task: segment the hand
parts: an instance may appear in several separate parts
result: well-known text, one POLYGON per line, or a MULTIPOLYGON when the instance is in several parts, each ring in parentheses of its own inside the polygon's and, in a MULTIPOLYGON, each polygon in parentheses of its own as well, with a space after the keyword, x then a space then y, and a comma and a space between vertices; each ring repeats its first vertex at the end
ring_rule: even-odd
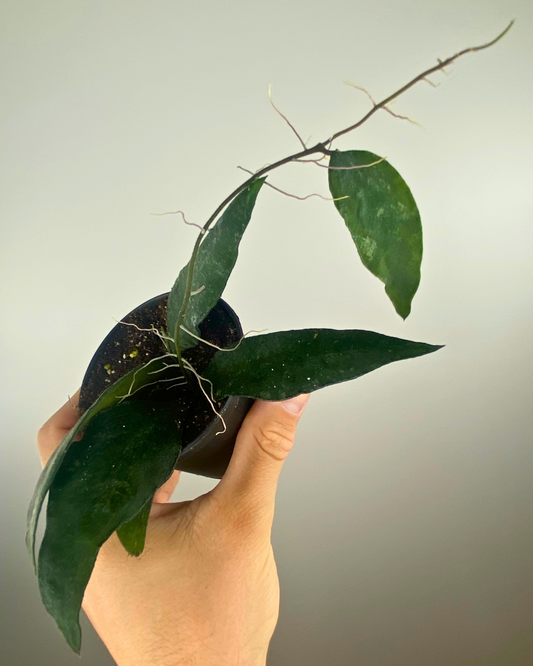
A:
MULTIPOLYGON (((145 550, 139 558, 128 556, 115 533, 101 549, 82 605, 93 625, 119 666, 264 666, 269 643, 276 625, 279 611, 279 583, 270 539, 277 483, 285 459, 293 444, 296 427, 309 396, 303 395, 283 403, 256 401, 242 425, 228 470, 215 489, 191 502, 167 503, 178 482, 178 471, 156 493, 148 527, 145 550)), ((43 464, 77 420, 77 393, 39 431, 37 442, 43 464)))

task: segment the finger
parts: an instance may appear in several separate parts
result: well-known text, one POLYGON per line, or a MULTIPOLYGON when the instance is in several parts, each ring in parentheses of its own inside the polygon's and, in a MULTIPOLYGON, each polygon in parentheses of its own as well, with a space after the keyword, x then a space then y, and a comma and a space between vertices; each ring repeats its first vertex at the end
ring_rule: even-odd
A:
POLYGON ((44 465, 57 447, 63 438, 72 428, 77 422, 79 418, 78 409, 79 395, 80 389, 39 429, 37 436, 37 445, 42 464, 44 465))
POLYGON ((221 481, 214 491, 222 505, 249 517, 254 522, 258 520, 270 528, 272 522, 276 488, 283 464, 293 445, 298 422, 310 396, 301 395, 285 402, 272 402, 256 401, 244 421, 237 438, 233 455, 227 470, 221 481))
POLYGON ((180 475, 179 471, 175 470, 170 477, 156 492, 154 496, 153 503, 158 504, 163 504, 168 503, 178 483, 180 475))

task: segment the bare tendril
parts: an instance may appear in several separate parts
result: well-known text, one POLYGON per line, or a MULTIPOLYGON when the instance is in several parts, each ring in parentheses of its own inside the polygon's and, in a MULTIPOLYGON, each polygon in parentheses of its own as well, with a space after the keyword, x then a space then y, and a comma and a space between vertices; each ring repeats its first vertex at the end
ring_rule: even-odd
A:
MULTIPOLYGON (((179 364, 184 372, 184 367, 179 340, 179 332, 184 320, 191 296, 194 269, 198 254, 200 244, 204 235, 222 212, 235 198, 255 181, 270 172, 284 165, 316 154, 329 155, 332 142, 342 136, 355 130, 365 123, 380 109, 386 107, 393 101, 421 81, 429 81, 428 77, 434 73, 443 70, 453 62, 468 53, 474 53, 491 47, 504 37, 511 28, 515 21, 511 21, 507 27, 494 39, 481 45, 464 49, 443 60, 438 59, 437 64, 427 69, 378 103, 374 103, 371 109, 355 123, 333 134, 326 140, 307 148, 301 137, 297 134, 303 149, 260 169, 252 175, 224 199, 205 223, 197 239, 189 262, 185 289, 182 304, 172 333, 176 349, 179 364)), ((318 165, 330 168, 325 165, 318 165)))

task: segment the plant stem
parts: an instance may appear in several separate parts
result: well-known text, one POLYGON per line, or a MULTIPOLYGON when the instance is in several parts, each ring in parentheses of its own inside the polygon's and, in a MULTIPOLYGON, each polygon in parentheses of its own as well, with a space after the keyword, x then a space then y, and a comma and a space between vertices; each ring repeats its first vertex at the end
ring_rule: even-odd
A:
POLYGON ((513 19, 506 28, 494 39, 479 46, 471 47, 462 50, 444 60, 438 60, 438 64, 429 68, 414 78, 395 92, 377 104, 356 123, 335 133, 327 140, 305 149, 264 167, 255 173, 232 192, 217 208, 209 218, 201 230, 195 243, 190 261, 189 261, 185 293, 174 331, 174 339, 178 361, 183 373, 187 376, 183 365, 179 340, 179 332, 184 320, 191 296, 194 268, 200 245, 203 238, 213 223, 228 204, 257 179, 270 172, 286 164, 317 153, 328 155, 332 152, 328 148, 334 140, 358 128, 379 110, 404 93, 416 84, 432 74, 442 70, 453 62, 467 53, 474 53, 490 47, 504 37, 514 24, 513 19))

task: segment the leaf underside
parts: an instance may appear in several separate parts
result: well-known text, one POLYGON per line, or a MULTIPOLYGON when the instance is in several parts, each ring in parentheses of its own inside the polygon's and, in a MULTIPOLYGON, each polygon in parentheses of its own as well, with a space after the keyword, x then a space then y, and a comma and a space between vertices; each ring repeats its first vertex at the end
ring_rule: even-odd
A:
POLYGON ((217 353, 202 375, 214 384, 216 399, 231 395, 245 396, 269 400, 283 400, 300 394, 314 391, 328 385, 354 379, 391 362, 421 356, 438 350, 441 346, 409 341, 361 330, 305 329, 266 334, 244 339, 234 351, 217 353))
POLYGON ((36 567, 35 546, 37 525, 44 500, 49 490, 53 480, 77 434, 83 430, 97 414, 107 408, 120 402, 124 396, 153 381, 157 374, 152 374, 164 367, 165 359, 156 358, 139 368, 132 370, 109 387, 85 413, 57 447, 42 472, 37 483, 28 511, 27 520, 26 544, 35 569, 36 567))
POLYGON ((369 270, 385 284, 385 290, 399 315, 405 319, 410 313, 412 300, 419 286, 422 255, 422 228, 419 212, 412 194, 402 177, 389 163, 373 153, 365 151, 334 151, 330 157, 329 184, 336 208, 343 218, 352 236, 363 264, 369 270))
MULTIPOLYGON (((145 508, 157 489, 170 477, 180 451, 180 438, 174 421, 165 410, 140 401, 126 401, 95 416, 87 428, 82 440, 74 442, 67 452, 50 488, 45 533, 39 554, 38 578, 43 602, 49 613, 53 616, 71 648, 79 653, 81 645, 79 614, 84 593, 100 547, 121 525, 131 523, 126 529, 132 535, 131 522, 141 512, 141 525, 145 528, 145 508)), ((139 522, 134 540, 139 548, 139 522)))
MULTIPOLYGON (((198 325, 209 313, 221 297, 237 259, 239 243, 250 220, 257 196, 266 178, 259 178, 233 200, 200 245, 194 268, 191 296, 183 324, 185 328, 198 336, 198 325)), ((169 294, 167 313, 167 321, 169 334, 174 337, 176 325, 185 294, 189 263, 181 271, 169 294)), ((180 345, 183 350, 197 344, 197 340, 181 329, 179 333, 180 345)))

